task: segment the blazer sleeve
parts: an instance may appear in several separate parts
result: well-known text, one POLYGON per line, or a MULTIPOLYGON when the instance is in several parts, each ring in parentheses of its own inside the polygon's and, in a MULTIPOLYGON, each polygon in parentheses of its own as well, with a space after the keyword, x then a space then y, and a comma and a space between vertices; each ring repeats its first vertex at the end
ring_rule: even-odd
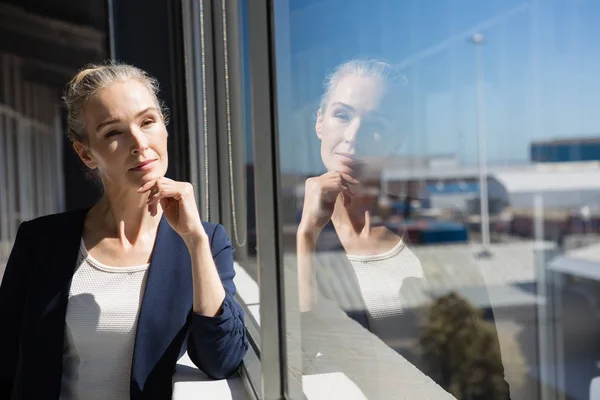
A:
POLYGON ((240 365, 248 348, 243 312, 240 306, 234 299, 236 289, 233 280, 235 274, 233 262, 233 256, 234 250, 224 228, 217 224, 211 240, 211 247, 213 258, 226 293, 222 306, 222 311, 220 315, 213 317, 209 317, 191 312, 191 334, 188 340, 188 354, 195 365, 213 379, 223 379, 235 373, 240 365))
POLYGON ((28 276, 27 253, 26 223, 24 222, 20 225, 0 286, 0 393, 0 399, 6 399, 10 398, 18 364, 20 332, 23 318, 24 306, 26 297, 28 276))

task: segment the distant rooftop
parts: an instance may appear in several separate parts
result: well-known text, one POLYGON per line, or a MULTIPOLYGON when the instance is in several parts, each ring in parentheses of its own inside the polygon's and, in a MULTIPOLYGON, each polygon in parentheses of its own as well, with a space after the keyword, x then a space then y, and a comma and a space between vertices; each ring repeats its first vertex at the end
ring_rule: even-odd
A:
POLYGON ((600 281, 600 244, 596 244, 571 251, 562 256, 556 258, 551 264, 551 269, 555 271, 597 281, 600 281))
POLYGON ((535 168, 530 170, 497 172, 490 174, 500 182, 509 193, 527 192, 532 193, 577 191, 596 190, 600 190, 600 169, 591 170, 587 169, 575 170, 577 169, 545 169, 535 168))
MULTIPOLYGON (((497 180, 504 186, 509 193, 522 192, 540 192, 600 190, 600 161, 585 161, 583 162, 546 163, 536 163, 505 165, 488 165, 488 176, 497 180)), ((442 168, 429 167, 403 168, 387 168, 382 173, 382 180, 387 181, 462 180, 477 179, 479 175, 479 167, 475 165, 446 165, 442 168)))
POLYGON ((595 137, 587 137, 565 138, 558 139, 542 140, 532 141, 531 145, 552 145, 575 144, 600 144, 600 136, 595 137))

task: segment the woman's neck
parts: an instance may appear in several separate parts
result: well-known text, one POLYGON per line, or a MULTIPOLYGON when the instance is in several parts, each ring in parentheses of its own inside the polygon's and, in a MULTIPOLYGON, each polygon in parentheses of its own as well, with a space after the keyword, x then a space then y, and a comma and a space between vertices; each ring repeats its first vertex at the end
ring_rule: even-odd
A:
POLYGON ((342 197, 341 195, 337 198, 331 220, 341 241, 344 238, 354 238, 358 237, 365 238, 369 238, 371 231, 370 210, 361 208, 353 208, 351 204, 349 207, 344 206, 342 197))
POLYGON ((122 191, 117 193, 106 190, 100 201, 90 210, 89 217, 93 226, 97 229, 101 230, 111 237, 118 238, 121 243, 125 246, 134 245, 141 236, 148 232, 155 232, 162 216, 162 210, 159 205, 157 215, 153 217, 148 210, 146 203, 148 196, 147 194, 140 194, 133 190, 122 191))
POLYGON ((398 234, 391 231, 386 226, 373 226, 371 222, 371 213, 369 209, 353 209, 344 207, 342 199, 337 200, 331 220, 333 224, 340 242, 346 253, 356 255, 369 255, 380 254, 390 250, 395 247, 402 238, 402 234, 398 234))

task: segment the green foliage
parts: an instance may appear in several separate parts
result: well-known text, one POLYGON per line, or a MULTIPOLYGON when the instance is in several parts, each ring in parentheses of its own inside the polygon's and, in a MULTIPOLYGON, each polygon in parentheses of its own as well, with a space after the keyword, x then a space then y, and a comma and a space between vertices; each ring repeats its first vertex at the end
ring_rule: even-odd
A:
POLYGON ((500 350, 495 329, 483 320, 481 312, 473 307, 468 301, 455 293, 451 293, 438 299, 431 305, 420 340, 423 351, 423 356, 428 373, 444 388, 459 400, 506 399, 508 389, 505 382, 500 350))

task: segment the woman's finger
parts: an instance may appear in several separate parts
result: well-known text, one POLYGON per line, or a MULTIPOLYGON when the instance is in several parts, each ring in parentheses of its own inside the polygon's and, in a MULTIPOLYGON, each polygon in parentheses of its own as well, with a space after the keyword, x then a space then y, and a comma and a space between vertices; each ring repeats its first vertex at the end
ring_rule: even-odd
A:
POLYGON ((353 192, 351 188, 342 184, 339 189, 341 190, 339 191, 346 192, 352 194, 353 194, 353 192))
POLYGON ((152 204, 159 203, 160 199, 167 198, 172 198, 179 201, 183 195, 183 188, 177 186, 166 184, 168 185, 163 184, 156 192, 150 196, 149 195, 148 204, 152 204))
POLYGON ((352 192, 351 190, 348 186, 347 182, 343 180, 338 177, 327 182, 320 188, 322 189, 320 190, 329 192, 332 191, 338 192, 342 190, 348 190, 351 194, 352 192))
POLYGON ((361 183, 351 175, 346 173, 340 172, 333 172, 328 174, 327 179, 328 180, 342 180, 350 184, 355 185, 361 183))
POLYGON ((345 173, 340 173, 341 177, 348 183, 352 184, 353 185, 359 184, 359 181, 350 175, 345 173))
POLYGON ((160 187, 165 185, 166 184, 172 184, 177 182, 173 180, 165 177, 163 177, 156 180, 154 180, 147 182, 138 189, 137 188, 137 192, 142 193, 146 192, 156 187, 160 187))
POLYGON ((354 194, 352 190, 347 184, 347 182, 343 181, 340 184, 339 182, 338 189, 339 191, 346 192, 350 194, 354 194))
POLYGON ((157 180, 153 180, 146 183, 139 188, 137 190, 138 193, 142 193, 146 192, 151 189, 156 185, 158 181, 157 180))

